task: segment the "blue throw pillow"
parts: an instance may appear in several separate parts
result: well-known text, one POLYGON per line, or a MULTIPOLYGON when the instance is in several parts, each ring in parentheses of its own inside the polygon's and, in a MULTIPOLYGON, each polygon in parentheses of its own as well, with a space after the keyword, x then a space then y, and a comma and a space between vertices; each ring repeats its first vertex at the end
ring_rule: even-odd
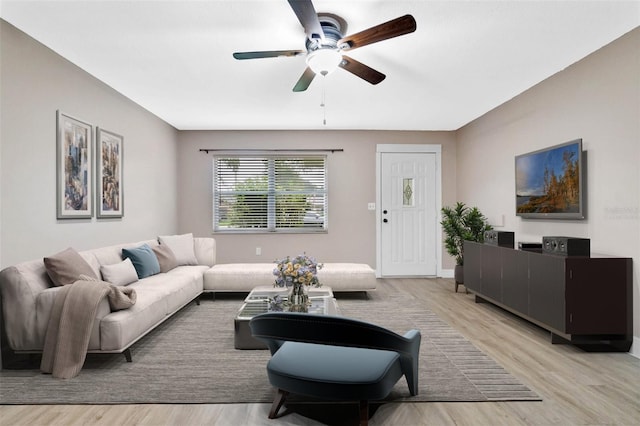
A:
POLYGON ((160 273, 160 266, 155 254, 148 244, 143 244, 142 246, 128 249, 126 248, 122 249, 123 260, 129 258, 133 264, 139 279, 142 279, 146 277, 160 273))

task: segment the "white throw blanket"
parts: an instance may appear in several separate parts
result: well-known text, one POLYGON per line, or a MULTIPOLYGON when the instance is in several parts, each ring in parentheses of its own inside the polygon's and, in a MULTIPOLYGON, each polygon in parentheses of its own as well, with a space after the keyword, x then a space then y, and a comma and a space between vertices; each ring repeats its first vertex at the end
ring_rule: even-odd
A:
POLYGON ((41 364, 41 371, 52 374, 55 378, 71 378, 76 376, 80 371, 84 363, 95 316, 100 302, 104 297, 108 297, 109 303, 112 311, 128 308, 135 304, 136 298, 135 290, 131 288, 115 286, 104 281, 78 280, 74 284, 65 286, 57 293, 46 333, 41 364))

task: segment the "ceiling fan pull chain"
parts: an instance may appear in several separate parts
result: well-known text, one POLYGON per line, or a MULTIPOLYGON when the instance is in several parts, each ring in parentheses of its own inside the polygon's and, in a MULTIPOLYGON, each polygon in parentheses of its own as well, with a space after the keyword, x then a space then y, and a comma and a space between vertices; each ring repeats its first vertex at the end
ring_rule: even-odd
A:
POLYGON ((323 125, 326 125, 326 77, 327 73, 325 72, 321 74, 323 75, 322 82, 322 88, 321 103, 320 105, 323 109, 323 125))

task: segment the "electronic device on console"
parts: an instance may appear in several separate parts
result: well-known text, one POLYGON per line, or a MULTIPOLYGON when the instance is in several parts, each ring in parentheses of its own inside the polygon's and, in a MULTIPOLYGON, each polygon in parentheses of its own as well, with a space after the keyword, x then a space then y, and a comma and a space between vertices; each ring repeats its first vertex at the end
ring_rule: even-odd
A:
POLYGON ((515 240, 515 236, 514 232, 508 231, 503 231, 489 230, 484 232, 484 243, 497 246, 510 248, 514 248, 515 240))
POLYGON ((540 253, 542 252, 542 243, 534 242, 518 242, 518 249, 521 250, 526 251, 530 251, 540 253))
POLYGON ((577 238, 561 236, 543 236, 542 249, 543 253, 570 256, 590 256, 590 239, 584 238, 577 238))

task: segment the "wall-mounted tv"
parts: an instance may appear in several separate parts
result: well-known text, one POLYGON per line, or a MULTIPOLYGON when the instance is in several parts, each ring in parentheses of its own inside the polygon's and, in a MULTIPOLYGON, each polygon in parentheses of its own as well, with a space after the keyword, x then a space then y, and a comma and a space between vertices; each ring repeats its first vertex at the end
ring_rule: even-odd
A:
POLYGON ((585 192, 583 175, 585 170, 583 162, 582 139, 577 139, 572 141, 524 154, 515 156, 516 195, 516 215, 524 218, 547 219, 585 219, 585 213, 584 196, 585 192))

